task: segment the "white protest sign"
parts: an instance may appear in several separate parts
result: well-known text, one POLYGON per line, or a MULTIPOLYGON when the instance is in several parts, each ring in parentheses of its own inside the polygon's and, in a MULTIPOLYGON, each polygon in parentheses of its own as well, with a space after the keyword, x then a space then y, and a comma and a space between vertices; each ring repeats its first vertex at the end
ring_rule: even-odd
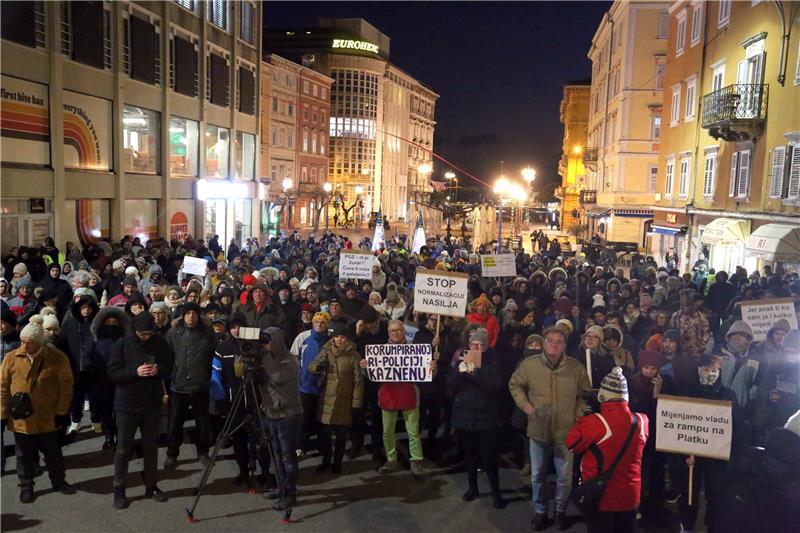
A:
POLYGON ((363 279, 372 280, 372 267, 374 263, 374 257, 371 252, 367 251, 354 250, 340 251, 339 276, 340 279, 363 279))
POLYGON ((791 329, 798 329, 798 323, 792 298, 776 298, 774 299, 752 300, 741 302, 742 319, 752 328, 754 341, 764 341, 768 332, 779 320, 783 319, 787 320, 791 329))
POLYGON ((416 274, 414 292, 414 310, 423 313, 430 313, 447 316, 466 317, 466 307, 468 295, 467 284, 469 275, 462 273, 429 270, 418 268, 416 274))
POLYGON ((515 276, 517 272, 514 254, 495 254, 491 255, 481 255, 482 277, 494 277, 515 276))
POLYGON ((365 357, 367 361, 367 373, 370 380, 376 382, 432 382, 432 376, 430 369, 432 358, 432 346, 428 344, 382 344, 380 345, 366 345, 365 350, 365 357))
POLYGON ((704 457, 729 461, 732 436, 731 402, 684 397, 660 395, 657 403, 656 449, 659 451, 704 457))
POLYGON ((186 274, 197 275, 202 277, 205 276, 208 263, 206 259, 198 258, 197 257, 185 256, 183 263, 183 272, 186 274))

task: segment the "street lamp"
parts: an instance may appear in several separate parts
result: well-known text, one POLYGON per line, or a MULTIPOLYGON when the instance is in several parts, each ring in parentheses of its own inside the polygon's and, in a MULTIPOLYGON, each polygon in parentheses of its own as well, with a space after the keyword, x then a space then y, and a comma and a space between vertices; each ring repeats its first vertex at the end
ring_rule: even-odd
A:
POLYGON ((331 183, 326 181, 322 187, 326 197, 325 202, 325 235, 328 231, 329 218, 329 214, 328 210, 330 201, 331 199, 333 187, 331 183))
MULTIPOLYGON (((355 202, 356 202, 355 207, 358 211, 357 220, 357 224, 353 224, 360 228, 362 216, 360 204, 360 196, 362 195, 364 188, 360 185, 356 185, 354 189, 356 196, 355 202)), ((355 213, 354 216, 355 219, 355 213)))
MULTIPOLYGON (((521 172, 523 178, 528 185, 528 189, 530 192, 532 182, 536 179, 536 170, 529 166, 524 167, 521 172)), ((530 219, 529 222, 530 224, 530 219)))
POLYGON ((285 210, 287 215, 286 220, 286 228, 289 229, 291 225, 291 219, 289 209, 289 192, 293 185, 293 179, 287 177, 282 180, 282 185, 285 196, 285 210))
POLYGON ((519 183, 511 182, 504 176, 502 176, 495 181, 494 191, 499 200, 498 221, 498 238, 497 253, 502 253, 502 214, 504 204, 511 202, 524 202, 527 197, 527 192, 519 183))

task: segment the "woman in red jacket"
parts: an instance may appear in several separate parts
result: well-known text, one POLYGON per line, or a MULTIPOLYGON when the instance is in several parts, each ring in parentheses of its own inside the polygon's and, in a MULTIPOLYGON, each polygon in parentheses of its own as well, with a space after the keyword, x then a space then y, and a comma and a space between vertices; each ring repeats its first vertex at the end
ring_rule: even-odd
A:
POLYGON ((466 318, 468 323, 477 323, 487 330, 488 334, 490 347, 495 348, 496 346, 500 331, 500 326, 495 316, 489 312, 490 308, 490 303, 486 294, 482 294, 472 303, 474 311, 468 314, 466 318))
POLYGON ((602 457, 601 470, 607 470, 623 447, 629 434, 634 417, 638 417, 635 433, 610 479, 599 505, 598 513, 587 517, 587 533, 625 533, 635 531, 636 511, 639 504, 641 488, 641 466, 643 451, 649 434, 648 417, 640 413, 632 414, 629 408, 627 384, 620 367, 615 367, 602 381, 598 394, 601 412, 579 418, 567 436, 565 444, 574 454, 584 453, 581 463, 581 477, 585 482, 599 475, 596 455, 589 450, 595 446, 602 457))

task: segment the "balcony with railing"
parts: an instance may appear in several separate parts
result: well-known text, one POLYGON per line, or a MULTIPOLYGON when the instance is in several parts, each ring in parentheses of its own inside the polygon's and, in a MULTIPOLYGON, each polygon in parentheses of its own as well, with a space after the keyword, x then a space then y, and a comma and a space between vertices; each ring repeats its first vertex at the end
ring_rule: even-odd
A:
POLYGON ((722 139, 729 142, 751 140, 760 136, 763 132, 767 112, 768 94, 768 84, 735 84, 720 89, 704 96, 702 100, 702 112, 701 123, 702 127, 708 130, 710 135, 716 139, 722 139))
POLYGON ((589 147, 585 149, 583 156, 583 162, 584 166, 590 170, 595 171, 597 170, 598 153, 598 149, 594 147, 589 147))

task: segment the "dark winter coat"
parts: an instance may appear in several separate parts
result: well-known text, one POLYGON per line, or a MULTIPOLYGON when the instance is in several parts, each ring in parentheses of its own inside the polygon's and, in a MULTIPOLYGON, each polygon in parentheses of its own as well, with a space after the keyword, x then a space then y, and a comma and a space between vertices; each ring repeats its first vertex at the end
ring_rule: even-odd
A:
POLYGON ((265 380, 263 388, 266 404, 264 408, 268 417, 275 420, 301 414, 302 409, 299 391, 299 367, 297 359, 288 351, 284 343, 282 330, 276 328, 267 329, 272 336, 271 350, 262 358, 262 366, 265 372, 265 380))
POLYGON ((114 401, 115 410, 128 413, 145 414, 155 413, 161 408, 164 389, 164 380, 168 378, 172 370, 173 356, 169 346, 162 336, 155 334, 147 342, 143 342, 133 333, 119 340, 113 345, 108 367, 108 376, 116 386, 114 401), (154 361, 158 366, 158 376, 140 377, 136 371, 140 366, 154 361))
POLYGON ((499 427, 498 392, 503 389, 504 383, 502 371, 497 363, 493 349, 488 349, 482 356, 482 366, 476 369, 473 375, 454 369, 448 376, 448 389, 453 392, 452 409, 452 425, 454 429, 469 431, 486 431, 495 430, 499 427))
POLYGON ((193 328, 187 328, 182 319, 178 319, 166 336, 166 340, 174 356, 174 364, 171 377, 171 389, 178 393, 195 393, 208 390, 211 374, 211 366, 216 344, 213 333, 209 327, 201 321, 193 328))
POLYGON ((94 337, 92 333, 92 326, 94 318, 98 314, 98 309, 94 299, 89 296, 82 296, 78 301, 72 304, 71 311, 65 318, 61 326, 61 336, 66 343, 73 371, 92 372, 99 370, 93 358, 94 348, 94 337), (93 312, 89 317, 83 318, 79 309, 86 303, 93 305, 93 312))

